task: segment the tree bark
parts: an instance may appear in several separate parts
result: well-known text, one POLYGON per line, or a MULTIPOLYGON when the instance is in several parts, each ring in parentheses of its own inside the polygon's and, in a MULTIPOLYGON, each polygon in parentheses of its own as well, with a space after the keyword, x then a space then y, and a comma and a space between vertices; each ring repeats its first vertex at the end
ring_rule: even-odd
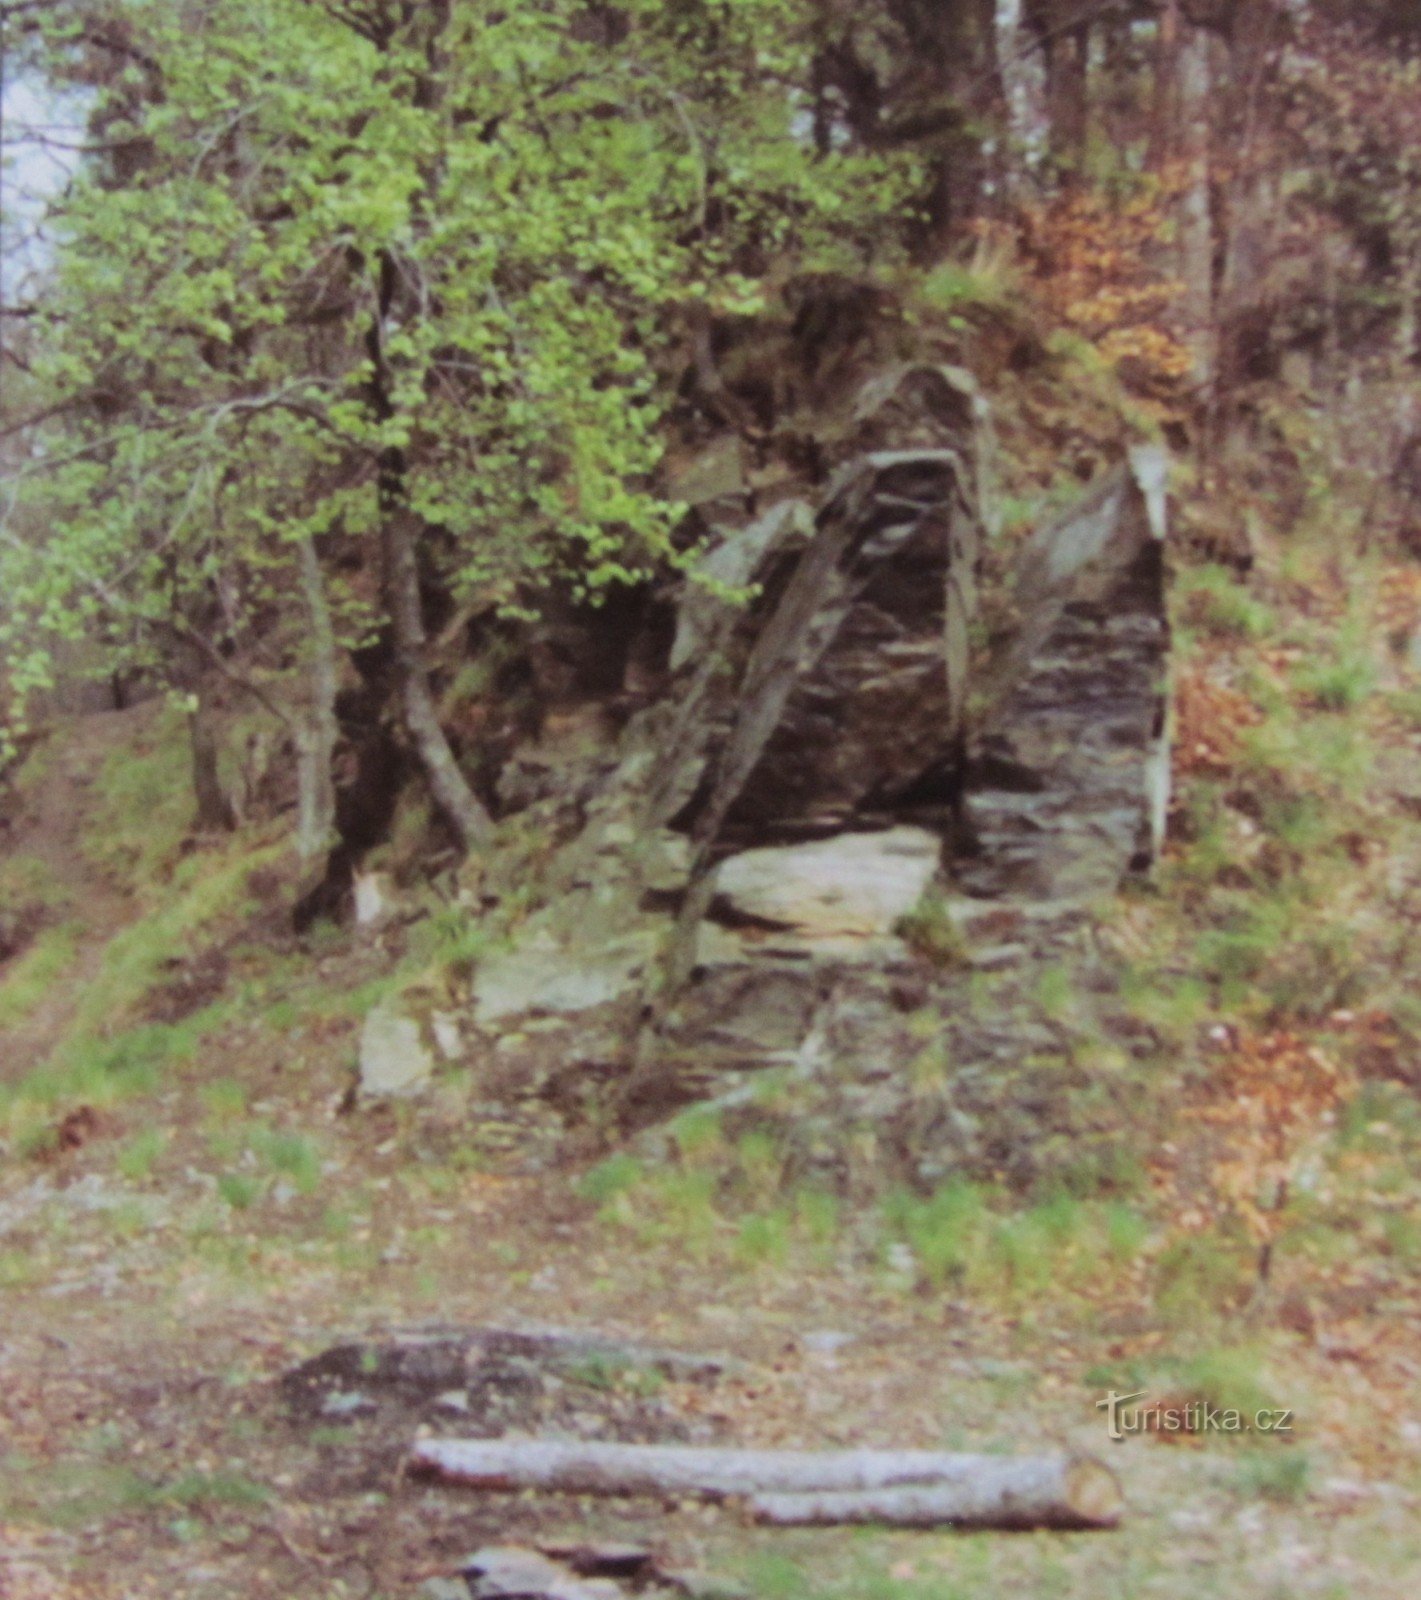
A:
MULTIPOLYGON (((391 445, 379 452, 378 489, 385 606, 390 624, 395 676, 403 723, 425 774, 435 805, 453 832, 461 850, 466 853, 489 839, 494 825, 459 768, 439 721, 422 654, 425 643, 417 559, 417 536, 422 524, 408 502, 406 458, 402 449, 391 445)), ((367 400, 374 419, 382 424, 394 419, 393 385, 385 350, 384 325, 393 303, 397 274, 394 260, 386 253, 381 256, 376 310, 365 338, 372 368, 367 400)))
POLYGON ((1179 0, 1165 0, 1160 16, 1155 66, 1155 113, 1149 157, 1172 203, 1176 227, 1170 252, 1170 273, 1182 286, 1177 307, 1177 329, 1193 356, 1192 380, 1209 414, 1217 371, 1217 336, 1214 274, 1215 228, 1211 190, 1211 96, 1215 88, 1209 33, 1188 18, 1179 0))
POLYGON ((421 1440, 412 1448, 411 1467, 455 1484, 491 1491, 533 1490, 578 1494, 728 1497, 749 1496, 754 1512, 765 1521, 890 1520, 972 1523, 983 1526, 1109 1526, 1119 1517, 1122 1501, 1114 1473, 1088 1458, 1057 1456, 1023 1458, 921 1451, 807 1452, 504 1439, 488 1440, 421 1440))
POLYGON ((435 803, 465 853, 490 839, 493 821, 468 785, 440 723, 421 653, 425 642, 418 582, 414 515, 404 506, 387 506, 382 517, 382 538, 385 573, 386 602, 391 623, 395 671, 403 721, 423 770, 435 803))
POLYGON ((1211 167, 1209 102, 1213 84, 1209 35, 1203 29, 1187 25, 1180 45, 1179 142, 1182 190, 1180 198, 1178 242, 1180 278, 1184 286, 1183 309, 1186 334, 1195 358, 1195 381, 1207 392, 1215 377, 1214 224, 1210 187, 1211 167))
POLYGON ((1180 125, 1179 78, 1182 19, 1179 0, 1163 0, 1158 18, 1155 51, 1153 111, 1149 155, 1150 163, 1157 172, 1162 172, 1175 157, 1180 125))
POLYGON ((193 692, 195 703, 188 717, 191 757, 191 774, 197 810, 196 825, 200 831, 217 832, 232 831, 236 825, 235 811, 221 781, 219 766, 220 749, 213 722, 210 698, 199 683, 193 692))
POLYGON ((1115 1473, 1093 1458, 1049 1457, 1015 1459, 1003 1457, 981 1459, 957 1481, 858 1492, 848 1491, 801 1494, 760 1494, 751 1496, 748 1509, 757 1521, 777 1526, 875 1524, 920 1528, 943 1526, 1013 1529, 1041 1528, 1074 1529, 1110 1528, 1119 1523, 1123 1500, 1115 1473))
MULTIPOLYGON (((425 642, 418 568, 418 541, 424 526, 409 502, 407 461, 404 450, 392 444, 380 450, 377 465, 384 598, 391 631, 395 679, 403 724, 425 775, 433 801, 465 853, 490 838, 494 823, 466 781, 440 724, 423 657, 425 642)), ((396 30, 404 26, 425 59, 414 81, 411 104, 423 110, 435 109, 442 100, 446 34, 452 14, 452 0, 432 0, 426 5, 403 4, 390 31, 381 34, 377 47, 383 52, 390 48, 396 30)), ((371 374, 365 397, 373 421, 385 425, 395 417, 395 385, 386 346, 386 323, 394 308, 399 278, 398 265, 390 248, 382 248, 376 256, 375 307, 365 334, 371 374)))
POLYGON ((1039 39, 1045 70, 1045 97, 1051 154, 1064 182, 1073 182, 1079 177, 1088 128, 1089 59, 1092 10, 1085 0, 1025 0, 1024 17, 1039 39))
POLYGON ((1044 70, 1039 51, 1032 47, 1023 15, 1023 0, 996 0, 995 13, 996 49, 1010 145, 1003 163, 1003 183, 1010 192, 1020 189, 1022 176, 1036 171, 1048 147, 1049 133, 1044 70))
POLYGON ((338 685, 336 638, 314 541, 308 534, 301 538, 297 552, 302 589, 310 621, 309 702, 305 718, 296 731, 298 779, 298 813, 297 848, 300 861, 306 865, 329 850, 335 839, 336 801, 332 765, 339 734, 335 705, 338 685))

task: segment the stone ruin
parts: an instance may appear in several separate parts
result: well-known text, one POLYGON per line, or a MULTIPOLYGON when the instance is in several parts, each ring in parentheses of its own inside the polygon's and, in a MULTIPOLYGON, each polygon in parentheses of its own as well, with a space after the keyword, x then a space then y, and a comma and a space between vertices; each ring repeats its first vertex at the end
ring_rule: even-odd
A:
MULTIPOLYGON (((817 504, 787 498, 753 519, 719 527, 679 600, 666 690, 629 722, 546 874, 546 903, 476 968, 464 1029, 471 1053, 497 1063, 493 1084, 619 1081, 628 1117, 645 1123, 696 1098, 742 1099, 763 1067, 875 1081, 923 1049, 911 1016, 932 998, 948 1006, 962 970, 1004 968, 1038 955, 1089 903, 1149 866, 1160 843, 1167 793, 1167 626, 1164 601, 1165 457, 1142 447, 1071 510, 1025 542, 1009 585, 1011 625, 988 650, 979 644, 979 583, 991 525, 987 414, 970 377, 955 369, 909 365, 868 387, 853 417, 852 452, 817 504), (952 948, 948 961, 924 956, 914 926, 952 948)), ((956 1041, 981 1063, 1023 1050, 1020 1031, 956 1041)))

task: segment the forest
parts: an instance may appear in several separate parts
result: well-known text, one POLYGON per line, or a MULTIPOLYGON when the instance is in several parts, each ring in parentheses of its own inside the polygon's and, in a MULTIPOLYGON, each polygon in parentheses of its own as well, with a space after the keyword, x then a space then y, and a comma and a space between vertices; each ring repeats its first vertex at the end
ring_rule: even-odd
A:
POLYGON ((1421 5, 1390 0, 3 0, 0 50, 0 1595, 100 1597, 950 1600, 960 1595, 1414 1595, 1421 1565, 1421 469, 1421 5))

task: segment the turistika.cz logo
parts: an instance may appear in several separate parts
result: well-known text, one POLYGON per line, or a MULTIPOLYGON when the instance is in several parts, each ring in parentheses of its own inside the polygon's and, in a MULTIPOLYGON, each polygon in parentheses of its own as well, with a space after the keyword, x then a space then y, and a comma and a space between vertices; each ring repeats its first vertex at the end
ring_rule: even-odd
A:
POLYGON ((1135 1404, 1144 1398, 1146 1390, 1123 1394, 1111 1390, 1095 1407, 1107 1411, 1109 1438, 1120 1442, 1131 1435, 1147 1433, 1250 1433, 1287 1434, 1293 1430, 1293 1410, 1279 1408, 1261 1408, 1251 1413, 1235 1408, 1215 1406, 1206 1401, 1193 1401, 1183 1404, 1135 1404))

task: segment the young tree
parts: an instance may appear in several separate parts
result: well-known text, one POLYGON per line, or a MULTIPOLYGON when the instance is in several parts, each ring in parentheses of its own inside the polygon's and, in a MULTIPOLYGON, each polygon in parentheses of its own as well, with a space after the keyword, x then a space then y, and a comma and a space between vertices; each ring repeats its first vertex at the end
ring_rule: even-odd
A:
POLYGON ((40 322, 39 377, 54 401, 19 478, 29 533, 1 546, 12 673, 40 672, 44 629, 102 628, 113 650, 193 692, 195 662, 240 678, 279 715, 292 715, 246 668, 278 639, 303 636, 314 676, 301 732, 315 784, 330 748, 331 647, 372 633, 383 642, 403 724, 440 811, 465 849, 485 837, 490 823, 440 725, 423 650, 427 584, 526 610, 554 580, 594 595, 667 553, 676 511, 654 492, 663 412, 673 390, 677 320, 688 310, 753 310, 766 281, 806 267, 861 267, 908 190, 890 158, 849 150, 818 152, 798 129, 812 58, 810 16, 800 0, 634 0, 616 9, 566 0, 524 6, 404 0, 132 0, 120 6, 58 5, 35 24, 55 71, 91 72, 99 97, 90 132, 97 152, 61 206, 62 248, 40 322), (377 558, 379 595, 343 593, 328 557, 349 548, 377 558))

